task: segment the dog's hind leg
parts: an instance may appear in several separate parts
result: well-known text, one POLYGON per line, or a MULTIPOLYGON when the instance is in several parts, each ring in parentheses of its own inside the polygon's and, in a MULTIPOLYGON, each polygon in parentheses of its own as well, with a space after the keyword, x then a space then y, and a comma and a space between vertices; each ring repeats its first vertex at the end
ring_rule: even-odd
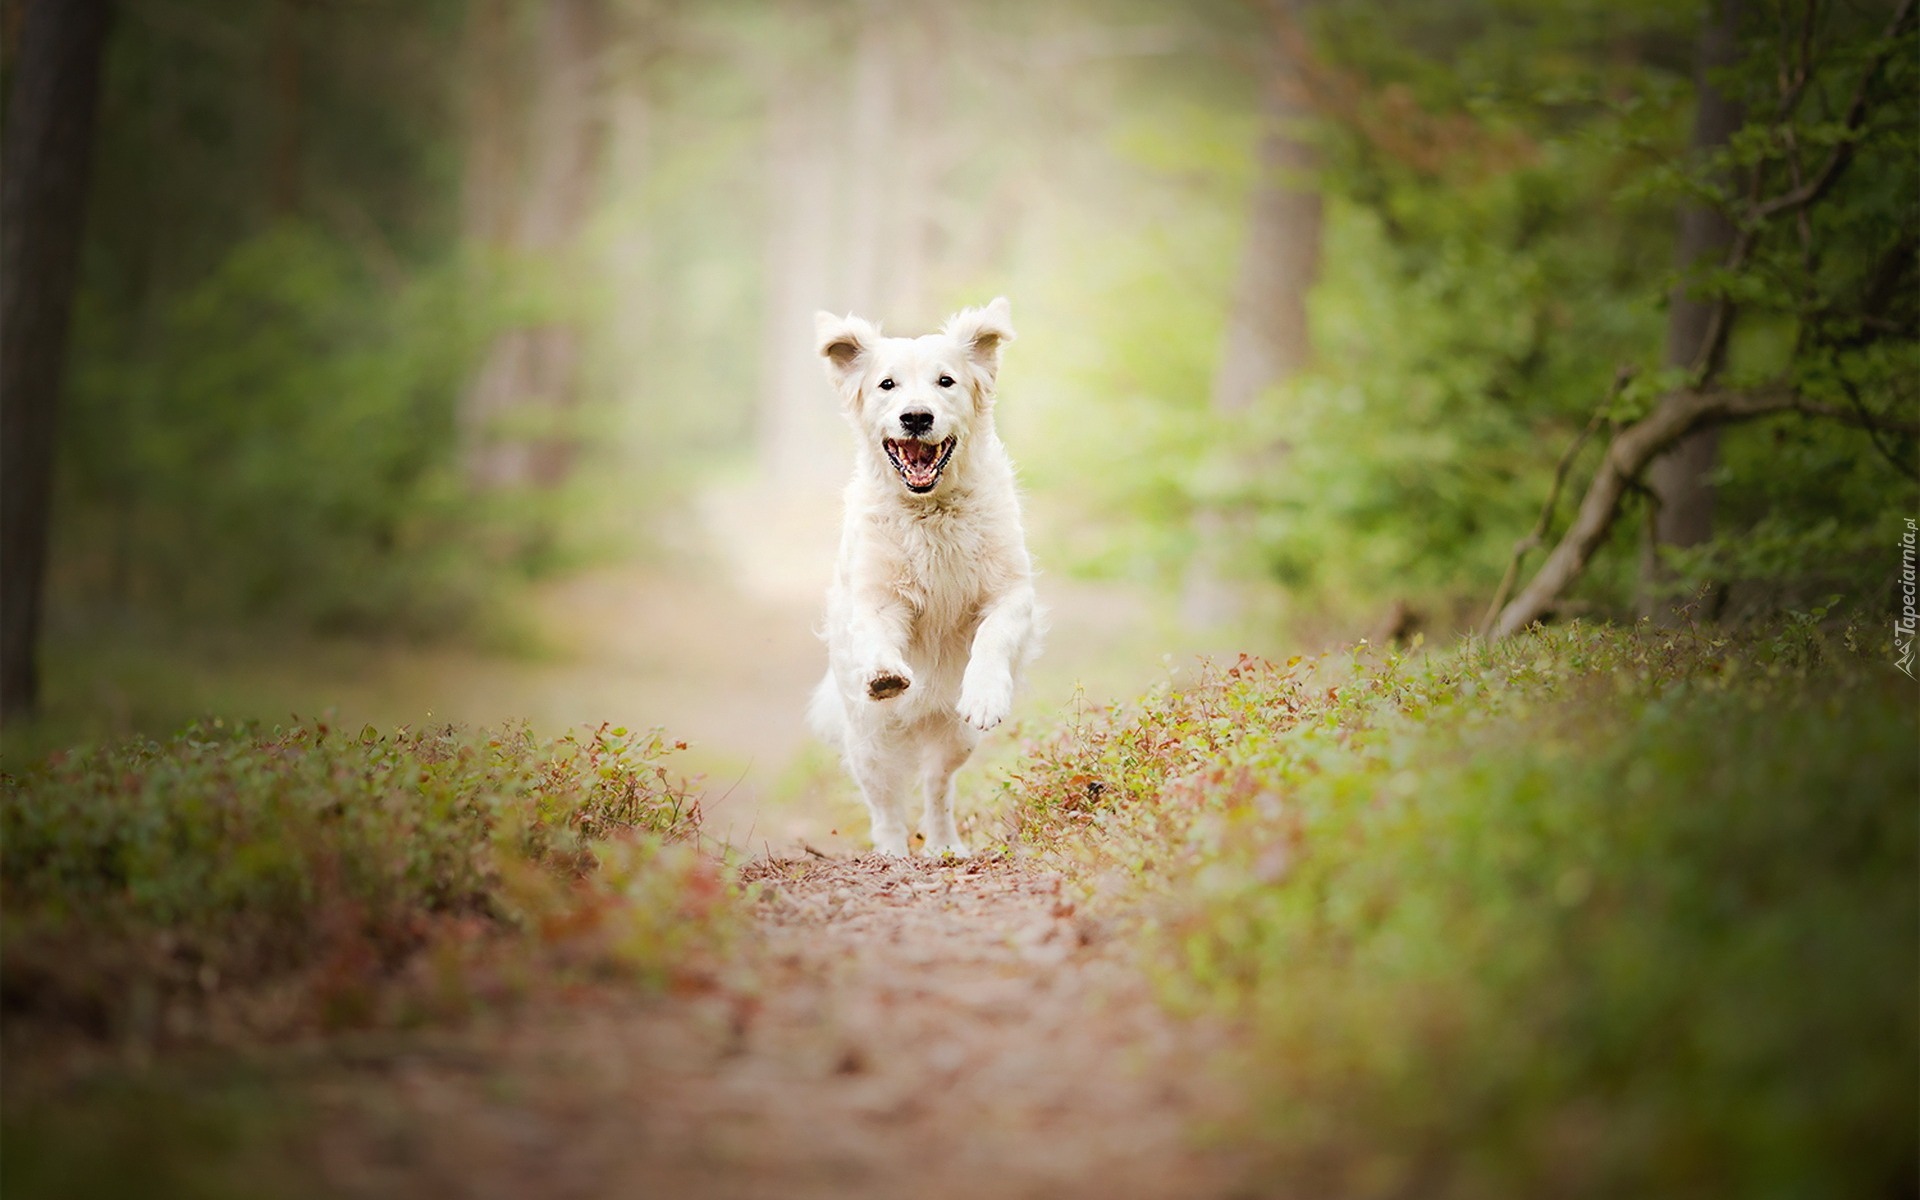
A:
POLYGON ((830 670, 812 692, 807 711, 807 721, 815 735, 834 749, 844 751, 847 742, 846 717, 842 699, 830 670))
POLYGON ((871 831, 875 852, 884 856, 909 857, 905 804, 911 764, 899 755, 868 745, 850 748, 847 764, 858 785, 871 816, 871 831))
POLYGON ((922 828, 928 853, 936 857, 947 854, 963 858, 969 856, 969 850, 958 835, 953 813, 956 788, 955 779, 958 770, 972 754, 973 742, 966 730, 956 724, 949 727, 945 734, 930 737, 923 764, 923 776, 925 791, 925 808, 922 828))

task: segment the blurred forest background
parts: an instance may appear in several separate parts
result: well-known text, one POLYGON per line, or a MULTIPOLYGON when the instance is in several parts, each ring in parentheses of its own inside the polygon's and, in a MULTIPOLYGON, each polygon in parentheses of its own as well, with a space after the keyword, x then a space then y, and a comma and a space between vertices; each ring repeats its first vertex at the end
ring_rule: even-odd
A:
MULTIPOLYGON (((1021 336, 1004 376, 1001 428, 1022 468, 1059 649, 1034 702, 1058 709, 1074 684, 1128 687, 1193 649, 1304 649, 1341 639, 1434 636, 1553 614, 1743 616, 1842 605, 1892 624, 1904 519, 1916 511, 1918 149, 1912 5, 1804 0, 1375 0, 1259 3, 558 0, 142 0, 119 5, 106 29, 52 477, 37 725, 11 722, 9 748, 174 724, 201 711, 630 721, 789 747, 820 652, 811 634, 848 449, 810 344, 814 310, 859 311, 907 333, 1004 292, 1021 336)), ((39 1, 6 6, 6 73, 21 74, 39 1)))
POLYGON ((595 1194, 1150 1195, 1186 1145, 1272 1157, 1242 1181, 1157 1194, 1488 1197, 1915 1195, 1920 1171, 1920 818, 1913 665, 1920 461, 1920 0, 0 0, 0 1045, 6 1195, 595 1194), (1002 294, 1013 312, 995 419, 1021 472, 1051 638, 1013 717, 961 779, 960 826, 979 860, 881 864, 845 776, 801 732, 850 446, 812 344, 814 310, 856 311, 909 333, 1002 294))

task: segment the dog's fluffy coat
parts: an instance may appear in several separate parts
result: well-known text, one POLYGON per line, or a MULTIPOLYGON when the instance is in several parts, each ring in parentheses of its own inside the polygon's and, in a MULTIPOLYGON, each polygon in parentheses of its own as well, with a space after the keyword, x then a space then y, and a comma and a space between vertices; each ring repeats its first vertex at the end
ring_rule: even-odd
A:
POLYGON ((839 749, 870 810, 875 849, 883 855, 908 855, 907 792, 916 780, 925 790, 924 834, 929 854, 967 854, 953 819, 953 778, 985 732, 1008 716, 1018 675, 1037 650, 1041 629, 1013 467, 993 427, 994 388, 1002 348, 1014 338, 1008 303, 1002 299, 954 314, 939 333, 913 338, 884 337, 864 319, 821 313, 816 318, 820 352, 856 437, 855 467, 847 488, 841 545, 825 614, 829 672, 814 693, 809 715, 816 732, 839 749))

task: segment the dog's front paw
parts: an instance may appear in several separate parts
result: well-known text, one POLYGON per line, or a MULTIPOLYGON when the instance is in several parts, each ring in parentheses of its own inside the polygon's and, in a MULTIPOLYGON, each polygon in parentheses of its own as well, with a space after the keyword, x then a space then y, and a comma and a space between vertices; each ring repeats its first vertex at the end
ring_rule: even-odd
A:
POLYGON ((936 859, 947 857, 961 859, 970 858, 970 852, 966 845, 956 837, 943 841, 929 841, 926 850, 928 857, 936 859))
POLYGON ((905 831, 874 831, 874 853, 882 857, 893 858, 911 858, 905 831))
POLYGON ((964 680, 956 710, 961 720, 981 731, 990 730, 1004 720, 1010 711, 1012 699, 1012 679, 1003 677, 989 682, 982 682, 970 676, 964 680))
POLYGON ((912 672, 902 663, 892 666, 875 668, 867 674, 867 693, 870 699, 878 701, 892 698, 908 690, 912 684, 912 672))

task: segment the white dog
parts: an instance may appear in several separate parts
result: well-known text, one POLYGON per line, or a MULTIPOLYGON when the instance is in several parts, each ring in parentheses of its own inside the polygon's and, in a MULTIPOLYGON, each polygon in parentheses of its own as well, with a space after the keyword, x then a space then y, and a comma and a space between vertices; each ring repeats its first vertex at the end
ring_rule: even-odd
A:
POLYGON ((981 738, 1010 712, 1017 675, 1037 651, 1041 630, 1013 467, 993 427, 994 385, 1002 347, 1014 337, 1007 300, 998 297, 988 307, 957 312, 938 333, 914 338, 884 337, 864 319, 817 314, 820 350, 858 442, 835 575, 827 596, 828 673, 814 693, 808 717, 818 733, 841 751, 870 811, 874 846, 884 856, 908 855, 907 791, 916 774, 925 789, 925 835, 929 853, 966 856, 953 819, 953 777, 981 738))

